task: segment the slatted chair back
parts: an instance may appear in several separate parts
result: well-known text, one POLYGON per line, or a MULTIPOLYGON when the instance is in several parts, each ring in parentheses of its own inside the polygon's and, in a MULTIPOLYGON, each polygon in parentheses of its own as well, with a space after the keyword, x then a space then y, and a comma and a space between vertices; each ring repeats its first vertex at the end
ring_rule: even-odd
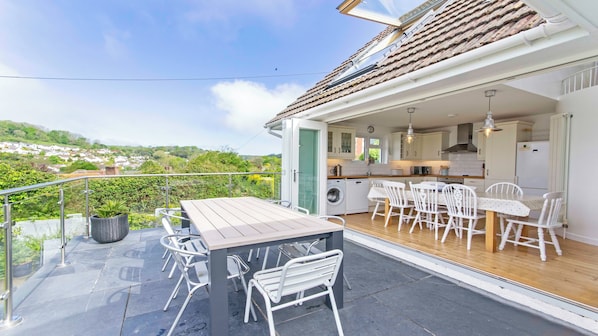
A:
POLYGON ((162 225, 168 235, 174 235, 175 233, 175 232, 168 218, 166 217, 162 217, 162 221, 161 219, 162 225))
POLYGON ((517 185, 513 183, 507 182, 499 182, 493 184, 489 186, 486 190, 487 193, 491 193, 507 195, 515 195, 522 196, 523 194, 523 190, 517 185))
POLYGON ((542 210, 538 219, 538 224, 548 228, 558 227, 560 226, 559 219, 560 211, 562 207, 563 197, 563 192, 550 192, 543 195, 544 201, 542 210))
POLYGON ((407 197, 405 191, 405 183, 400 182, 388 181, 384 181, 383 186, 388 197, 390 206, 399 208, 403 208, 409 205, 407 197))
POLYGON ((340 250, 332 250, 325 252, 311 255, 290 260, 283 266, 256 272, 249 282, 244 319, 244 323, 248 322, 249 313, 253 305, 251 298, 252 288, 255 287, 263 296, 266 306, 270 335, 276 335, 273 317, 273 311, 292 306, 323 296, 327 295, 330 301, 339 335, 344 335, 332 287, 335 282, 341 266, 344 253, 340 250), (295 299, 281 301, 283 296, 293 295, 295 299), (270 301, 277 305, 273 306, 270 301))
POLYGON ((478 215, 477 200, 477 196, 474 190, 468 186, 457 184, 449 184, 444 186, 442 192, 449 216, 458 217, 468 219, 476 218, 478 215))
POLYGON ((439 194, 437 190, 436 186, 429 184, 412 184, 410 181, 410 189, 413 196, 413 200, 416 211, 421 212, 419 213, 436 214, 438 211, 438 198, 439 194))
POLYGON ((277 289, 270 291, 269 295, 273 302, 278 303, 281 299, 284 296, 301 292, 320 286, 324 286, 328 287, 333 285, 338 274, 339 268, 342 261, 342 251, 336 250, 293 259, 287 262, 283 267, 280 277, 280 282, 277 289))

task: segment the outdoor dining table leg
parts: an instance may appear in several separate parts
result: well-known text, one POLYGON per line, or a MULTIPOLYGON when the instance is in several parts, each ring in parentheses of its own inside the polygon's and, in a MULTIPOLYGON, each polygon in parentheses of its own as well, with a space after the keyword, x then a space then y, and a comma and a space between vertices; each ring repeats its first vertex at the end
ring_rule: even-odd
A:
POLYGON ((210 317, 210 334, 214 336, 225 336, 229 334, 229 314, 227 284, 227 253, 226 249, 210 250, 208 263, 209 271, 210 291, 209 295, 210 317))
MULTIPOLYGON (((333 292, 336 303, 338 309, 342 309, 344 304, 343 285, 343 279, 345 259, 344 259, 341 265, 333 287, 333 292)), ((343 250, 343 231, 334 231, 326 240, 326 250, 329 251, 335 249, 343 250)), ((328 297, 325 302, 330 309, 331 307, 328 297)))
POLYGON ((486 210, 486 224, 485 243, 486 251, 491 252, 496 252, 497 248, 497 232, 498 222, 497 213, 494 211, 486 210))

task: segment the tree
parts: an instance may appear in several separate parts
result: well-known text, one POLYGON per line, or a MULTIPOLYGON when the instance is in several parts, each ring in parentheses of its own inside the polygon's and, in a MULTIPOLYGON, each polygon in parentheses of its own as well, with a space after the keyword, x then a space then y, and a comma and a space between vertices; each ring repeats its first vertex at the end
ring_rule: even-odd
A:
POLYGON ((77 170, 98 170, 98 167, 92 163, 86 161, 80 160, 79 160, 70 164, 69 166, 61 168, 61 172, 67 173, 71 173, 77 170))
POLYGON ((152 160, 146 160, 139 168, 141 173, 144 174, 161 174, 166 172, 166 171, 163 166, 152 160))

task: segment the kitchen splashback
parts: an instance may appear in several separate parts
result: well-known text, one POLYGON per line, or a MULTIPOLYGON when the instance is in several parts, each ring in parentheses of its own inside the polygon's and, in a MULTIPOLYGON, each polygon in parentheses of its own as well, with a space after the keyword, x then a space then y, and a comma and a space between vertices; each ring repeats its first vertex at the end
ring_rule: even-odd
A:
POLYGON ((449 153, 449 160, 450 161, 449 168, 449 175, 462 175, 479 176, 483 176, 483 168, 484 160, 478 160, 476 153, 470 153, 464 152, 462 153, 449 153))
POLYGON ((449 166, 449 175, 460 175, 483 176, 483 160, 477 160, 476 153, 461 152, 463 153, 449 153, 449 161, 393 161, 389 164, 373 164, 368 166, 364 161, 357 161, 334 159, 327 159, 327 165, 329 170, 338 163, 342 166, 342 174, 345 176, 366 175, 369 169, 372 175, 392 175, 392 169, 402 168, 404 174, 409 174, 411 166, 431 166, 432 170, 431 174, 440 175, 441 166, 449 166))

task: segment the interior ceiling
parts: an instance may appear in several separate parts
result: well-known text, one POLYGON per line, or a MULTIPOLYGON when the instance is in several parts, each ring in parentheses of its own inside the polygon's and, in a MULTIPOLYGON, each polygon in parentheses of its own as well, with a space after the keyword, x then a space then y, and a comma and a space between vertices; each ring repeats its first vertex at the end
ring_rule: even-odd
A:
MULTIPOLYGON (((488 110, 488 99, 485 95, 485 90, 493 89, 497 92, 491 99, 491 110, 495 121, 510 119, 525 115, 543 114, 555 112, 556 99, 504 84, 485 88, 473 90, 428 100, 407 106, 396 108, 351 119, 350 123, 367 125, 402 128, 408 128, 408 118, 407 107, 417 108, 412 116, 412 122, 414 130, 436 128, 456 125, 462 123, 471 123, 483 121, 488 110)), ((525 83, 529 87, 534 86, 529 83, 525 83)))

